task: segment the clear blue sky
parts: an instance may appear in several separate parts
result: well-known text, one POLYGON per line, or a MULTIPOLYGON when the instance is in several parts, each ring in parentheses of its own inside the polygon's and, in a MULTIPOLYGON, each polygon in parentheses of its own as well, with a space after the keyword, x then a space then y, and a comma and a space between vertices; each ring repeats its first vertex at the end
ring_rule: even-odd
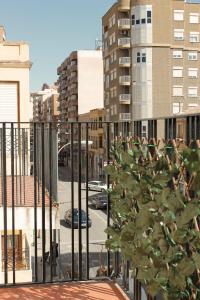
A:
POLYGON ((93 49, 95 46, 95 40, 97 37, 101 39, 101 18, 110 6, 117 1, 113 0, 26 0, 6 0, 1 2, 0 15, 0 24, 5 27, 8 40, 23 40, 28 42, 30 46, 30 57, 33 64, 30 75, 30 87, 31 91, 39 90, 44 82, 51 84, 57 80, 57 68, 68 55, 72 51, 78 49, 93 49))

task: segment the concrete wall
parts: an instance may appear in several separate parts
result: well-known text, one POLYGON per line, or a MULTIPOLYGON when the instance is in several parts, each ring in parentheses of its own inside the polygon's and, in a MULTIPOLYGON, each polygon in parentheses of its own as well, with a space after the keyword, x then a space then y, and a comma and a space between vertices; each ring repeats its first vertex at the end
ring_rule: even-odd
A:
MULTIPOLYGON (((16 121, 25 122, 30 120, 32 109, 30 101, 29 84, 29 72, 31 65, 29 58, 29 47, 27 43, 21 42, 14 42, 0 41, 0 82, 17 82, 19 85, 18 97, 19 97, 18 101, 20 113, 20 120, 16 115, 16 121)), ((0 122, 1 120, 1 113, 0 115, 0 122)), ((0 99, 2 101, 4 100, 0 99)), ((17 103, 17 98, 16 101, 17 103)))
POLYGON ((102 50, 79 50, 78 53, 78 114, 82 114, 87 112, 90 110, 98 107, 103 108, 103 67, 102 50))

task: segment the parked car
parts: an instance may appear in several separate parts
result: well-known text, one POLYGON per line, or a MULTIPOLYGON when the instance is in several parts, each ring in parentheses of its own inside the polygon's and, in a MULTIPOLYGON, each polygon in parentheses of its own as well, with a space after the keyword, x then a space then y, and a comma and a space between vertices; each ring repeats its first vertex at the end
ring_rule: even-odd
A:
MULTIPOLYGON (((70 209, 66 211, 64 217, 65 222, 71 227, 72 227, 72 210, 70 209)), ((78 228, 79 210, 76 208, 73 209, 74 224, 74 228, 78 228)), ((87 220, 87 216, 85 211, 83 210, 81 210, 81 227, 85 227, 87 226, 86 222, 87 220)), ((90 218, 88 216, 88 226, 91 227, 92 223, 90 218)))
POLYGON ((90 200, 91 205, 97 209, 103 209, 107 207, 108 199, 107 193, 105 191, 103 192, 102 192, 98 194, 93 195, 89 197, 89 202, 90 200))
MULTIPOLYGON (((88 190, 98 191, 102 192, 106 190, 107 190, 107 184, 106 184, 101 181, 89 181, 88 184, 88 190)), ((86 183, 84 183, 84 188, 86 188, 86 183)))

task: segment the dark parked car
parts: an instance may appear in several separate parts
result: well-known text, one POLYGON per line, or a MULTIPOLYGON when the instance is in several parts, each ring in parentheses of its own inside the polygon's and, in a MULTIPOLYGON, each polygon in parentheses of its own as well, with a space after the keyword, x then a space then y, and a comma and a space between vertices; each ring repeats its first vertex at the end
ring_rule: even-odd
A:
MULTIPOLYGON (((65 222, 72 227, 72 210, 70 209, 66 211, 64 217, 65 222)), ((74 208, 73 212, 74 220, 74 228, 78 228, 78 219, 79 215, 78 212, 79 212, 77 208, 74 208)), ((81 210, 81 227, 86 227, 86 222, 87 218, 86 213, 84 210, 81 210)), ((88 216, 88 224, 90 228, 92 224, 92 223, 90 218, 88 216)))
POLYGON ((93 206, 97 209, 103 209, 107 207, 108 197, 106 192, 101 192, 103 193, 96 194, 89 197, 89 199, 92 205, 93 206))

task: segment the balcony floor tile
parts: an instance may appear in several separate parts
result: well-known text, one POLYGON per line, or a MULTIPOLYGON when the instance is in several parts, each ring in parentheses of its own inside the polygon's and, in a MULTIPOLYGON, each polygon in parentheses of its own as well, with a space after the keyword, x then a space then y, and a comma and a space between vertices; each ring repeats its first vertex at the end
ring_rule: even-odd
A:
POLYGON ((22 287, 2 288, 0 290, 0 300, 13 300, 17 299, 22 300, 65 300, 63 299, 70 300, 128 300, 128 298, 116 284, 112 282, 86 282, 82 283, 77 283, 55 284, 34 285, 22 287))

